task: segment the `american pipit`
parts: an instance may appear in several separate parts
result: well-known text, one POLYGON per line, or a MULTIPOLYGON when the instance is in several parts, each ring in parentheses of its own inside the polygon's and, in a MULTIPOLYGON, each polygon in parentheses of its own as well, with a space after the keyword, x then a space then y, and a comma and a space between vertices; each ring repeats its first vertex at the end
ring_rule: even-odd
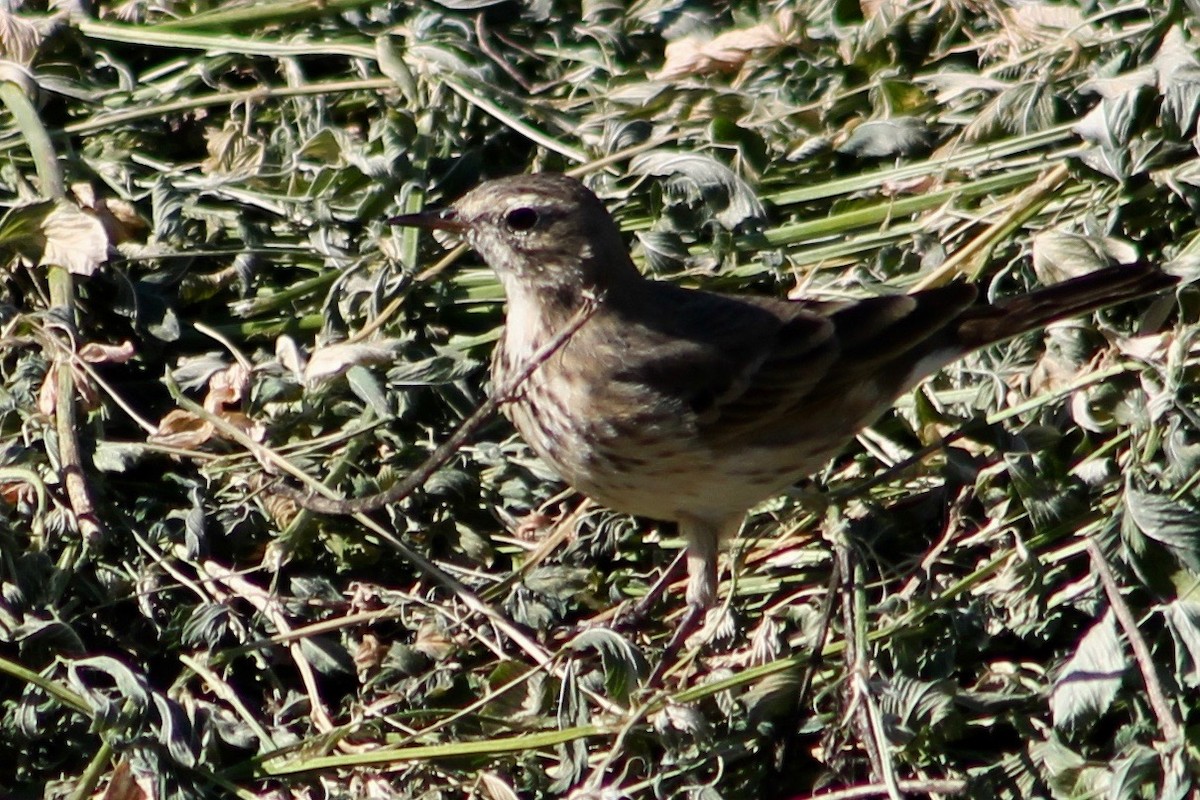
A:
POLYGON ((718 543, 736 533, 748 509, 822 467, 902 394, 930 374, 973 350, 1067 318, 1173 287, 1176 279, 1149 265, 1118 266, 994 303, 978 303, 976 286, 960 283, 910 294, 835 302, 717 294, 644 278, 634 266, 616 224, 597 197, 576 179, 548 172, 485 182, 443 211, 395 217, 394 223, 459 232, 498 274, 507 297, 506 325, 493 359, 493 383, 500 387, 589 303, 596 303, 592 316, 528 378, 504 410, 531 448, 577 490, 611 509, 677 524, 687 544, 689 614, 680 631, 690 628, 715 598, 718 543))

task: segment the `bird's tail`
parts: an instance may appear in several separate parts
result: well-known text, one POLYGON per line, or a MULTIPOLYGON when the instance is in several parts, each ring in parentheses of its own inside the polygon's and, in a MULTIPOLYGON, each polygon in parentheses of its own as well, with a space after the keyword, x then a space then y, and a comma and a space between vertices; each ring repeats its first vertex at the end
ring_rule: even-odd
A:
POLYGON ((981 347, 1017 336, 1028 331, 1041 328, 1055 321, 1076 316, 1159 292, 1175 286, 1178 282, 1177 278, 1150 264, 1140 263, 1110 267, 986 306, 976 307, 963 314, 957 333, 961 342, 969 348, 981 347))

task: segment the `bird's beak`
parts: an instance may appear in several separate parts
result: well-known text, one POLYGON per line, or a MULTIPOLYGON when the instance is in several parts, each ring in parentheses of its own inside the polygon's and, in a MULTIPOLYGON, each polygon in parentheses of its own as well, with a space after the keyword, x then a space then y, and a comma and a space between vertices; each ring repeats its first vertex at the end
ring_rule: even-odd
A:
POLYGON ((391 225, 414 227, 431 230, 444 230, 460 234, 465 232, 467 228, 466 223, 459 219, 456 211, 452 208, 401 215, 389 218, 386 222, 391 225))

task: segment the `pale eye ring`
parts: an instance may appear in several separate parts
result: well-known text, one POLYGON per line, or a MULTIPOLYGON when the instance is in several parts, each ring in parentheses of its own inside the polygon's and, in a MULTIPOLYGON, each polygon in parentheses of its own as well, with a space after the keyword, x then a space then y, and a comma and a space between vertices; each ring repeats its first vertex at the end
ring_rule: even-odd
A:
POLYGON ((520 232, 531 230, 538 224, 539 218, 539 214, 535 209, 527 207, 519 207, 509 210, 505 215, 504 220, 506 225, 510 230, 520 232))

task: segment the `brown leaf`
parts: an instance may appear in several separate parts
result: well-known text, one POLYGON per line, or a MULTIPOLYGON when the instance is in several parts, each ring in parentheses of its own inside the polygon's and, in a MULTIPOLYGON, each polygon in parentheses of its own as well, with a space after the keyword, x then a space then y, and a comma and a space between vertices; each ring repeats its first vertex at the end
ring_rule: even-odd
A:
POLYGON ((921 195, 934 191, 941 182, 939 176, 925 175, 899 180, 885 180, 880 187, 882 195, 888 197, 911 196, 921 195))
POLYGON ((208 156, 201 164, 202 171, 207 174, 246 176, 254 175, 259 172, 265 157, 265 148, 262 142, 256 138, 246 134, 241 125, 230 123, 220 130, 210 128, 206 133, 208 156))
POLYGON ((216 413, 223 411, 226 407, 240 402, 249 386, 249 371, 239 363, 235 363, 230 366, 214 373, 209 380, 208 389, 203 405, 206 410, 216 413))
POLYGON ((30 483, 22 480, 0 481, 0 500, 14 507, 22 503, 31 504, 36 501, 37 495, 36 491, 30 483))
POLYGON ((1166 360, 1169 349, 1174 340, 1173 332, 1162 332, 1158 333, 1138 336, 1117 338, 1115 343, 1118 351, 1123 355, 1149 362, 1156 362, 1166 360))
POLYGON ((479 775, 479 781, 483 796, 489 800, 519 800, 520 795, 516 792, 508 781, 496 773, 485 771, 479 775))
POLYGON ((73 203, 62 201, 45 217, 41 227, 46 240, 44 252, 39 262, 40 266, 60 266, 75 274, 84 275, 94 274, 108 259, 109 239, 102 223, 96 216, 81 209, 73 203))
MULTIPOLYGON (((287 527, 302 509, 292 500, 274 492, 268 488, 259 494, 260 501, 270 517, 281 529, 287 527)), ((261 487, 255 486, 256 492, 261 487)))
POLYGON ((366 633, 359 642, 353 655, 353 659, 360 674, 376 669, 381 665, 389 650, 389 645, 383 643, 378 636, 371 633, 366 633))
POLYGON ((116 198, 98 198, 91 183, 81 182, 71 186, 71 192, 79 203, 80 207, 95 215, 102 225, 110 242, 117 244, 139 238, 150 226, 129 202, 116 198))
POLYGON ((690 75, 717 72, 736 72, 759 50, 783 46, 787 43, 785 38, 772 23, 764 23, 749 28, 730 30, 706 41, 695 37, 688 37, 669 43, 666 47, 663 69, 652 77, 657 80, 670 80, 690 75))
POLYGON ((157 430, 148 436, 148 441, 163 445, 187 449, 195 449, 212 438, 214 428, 212 424, 193 413, 180 409, 173 409, 160 420, 157 430))
POLYGON ((1030 373, 1029 380, 1029 394, 1036 394, 1054 392, 1067 386, 1076 380, 1080 374, 1080 365, 1072 360, 1063 356, 1060 352, 1053 350, 1047 350, 1037 361, 1030 373))
POLYGON ((535 542, 544 538, 548 530, 554 523, 554 518, 540 511, 534 511, 519 519, 516 532, 516 536, 523 541, 530 542, 535 542))
POLYGON ((123 364, 128 362, 137 354, 132 342, 127 340, 119 344, 107 344, 92 342, 84 344, 80 349, 78 354, 80 359, 88 363, 112 363, 123 364))
POLYGON ((239 429, 250 438, 256 442, 262 442, 265 438, 265 427, 258 421, 239 411, 219 411, 219 416, 231 425, 239 429))
POLYGON ((449 656, 454 650, 454 644, 436 624, 429 622, 422 622, 418 628, 416 637, 413 645, 414 649, 434 659, 439 661, 449 656))
POLYGON ((57 389, 57 384, 56 365, 52 365, 43 379, 38 396, 38 411, 47 416, 53 416, 56 407, 57 389))
POLYGON ((17 15, 7 10, 0 10, 0 58, 25 66, 31 65, 44 38, 42 33, 36 25, 28 19, 17 15))
POLYGON ((139 777, 131 769, 127 760, 122 758, 117 764, 106 788, 100 796, 100 800, 146 800, 153 796, 149 788, 149 778, 139 777))
POLYGON ((320 347, 313 353, 304 369, 304 378, 307 383, 313 383, 334 376, 355 365, 379 363, 391 360, 394 356, 394 342, 378 342, 374 343, 344 343, 320 347))

